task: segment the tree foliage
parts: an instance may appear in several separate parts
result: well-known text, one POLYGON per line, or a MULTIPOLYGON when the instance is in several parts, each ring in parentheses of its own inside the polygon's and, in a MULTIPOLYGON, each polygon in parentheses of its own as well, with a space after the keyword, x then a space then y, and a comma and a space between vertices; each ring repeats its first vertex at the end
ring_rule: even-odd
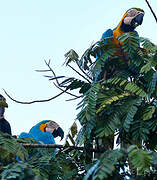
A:
MULTIPOLYGON (((40 149, 24 148, 20 140, 12 138, 8 135, 0 133, 0 156, 1 162, 0 167, 1 175, 1 179, 60 179, 75 179, 77 180, 82 179, 86 180, 90 179, 94 180, 101 179, 136 179, 142 180, 156 178, 157 168, 157 80, 157 46, 147 39, 142 37, 138 37, 136 33, 125 33, 117 39, 121 45, 121 51, 120 55, 115 55, 116 49, 111 42, 112 37, 101 40, 97 42, 87 49, 80 59, 78 55, 74 50, 70 50, 65 56, 66 58, 65 65, 75 71, 79 78, 71 77, 67 77, 63 75, 56 76, 49 63, 47 63, 49 69, 41 72, 46 72, 50 71, 53 75, 47 77, 55 83, 56 87, 72 96, 76 99, 81 98, 80 102, 77 107, 79 111, 77 118, 82 128, 78 131, 76 123, 74 123, 67 137, 65 148, 58 151, 54 157, 51 149, 40 149), (77 146, 83 146, 83 150, 73 149, 67 147, 71 144, 77 146), (100 81, 94 81, 97 76, 100 81), (92 152, 94 147, 97 151, 92 152), (104 73, 106 78, 103 79, 104 73), (117 142, 117 148, 112 148, 116 146, 117 142)), ((33 140, 23 139, 23 143, 28 141, 32 144, 33 140)))

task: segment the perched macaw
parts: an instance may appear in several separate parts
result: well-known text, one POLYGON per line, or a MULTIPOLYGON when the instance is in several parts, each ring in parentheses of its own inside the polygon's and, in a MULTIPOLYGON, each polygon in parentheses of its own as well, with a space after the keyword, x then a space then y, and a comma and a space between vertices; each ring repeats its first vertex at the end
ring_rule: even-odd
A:
POLYGON ((5 108, 9 107, 8 106, 7 102, 6 104, 6 100, 0 93, 0 131, 4 133, 8 133, 8 134, 12 135, 11 131, 11 127, 9 123, 4 117, 5 108))
MULTIPOLYGON (((119 55, 121 54, 119 40, 118 42, 117 37, 123 34, 123 33, 132 32, 136 32, 138 34, 135 30, 136 27, 142 24, 144 15, 144 10, 143 10, 139 8, 132 8, 128 10, 127 10, 125 14, 123 16, 120 22, 116 28, 112 30, 110 29, 103 33, 101 40, 102 38, 102 40, 108 37, 113 37, 112 40, 113 45, 117 48, 117 53, 116 51, 115 55, 119 55)), ((103 78, 104 80, 106 75, 102 75, 101 72, 103 71, 99 70, 98 71, 95 75, 94 81, 97 81, 103 78), (103 76, 105 77, 102 77, 103 76)), ((107 44, 107 41, 103 42, 106 44, 107 44)))
POLYGON ((64 131, 59 126, 57 123, 51 120, 44 120, 40 122, 34 126, 30 129, 29 133, 26 133, 24 132, 19 135, 19 138, 32 138, 36 140, 40 143, 45 144, 55 144, 55 142, 54 138, 58 137, 59 136, 61 137, 61 141, 63 139, 64 135, 64 131))

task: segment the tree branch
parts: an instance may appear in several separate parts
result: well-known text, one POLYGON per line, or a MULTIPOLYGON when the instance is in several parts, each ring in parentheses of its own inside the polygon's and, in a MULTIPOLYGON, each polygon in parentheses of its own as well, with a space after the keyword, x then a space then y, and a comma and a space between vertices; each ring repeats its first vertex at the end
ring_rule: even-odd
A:
MULTIPOLYGON (((83 151, 84 149, 84 147, 72 146, 67 146, 55 144, 27 144, 23 143, 22 145, 26 148, 51 148, 66 149, 72 149, 79 150, 83 151)), ((96 149, 92 149, 94 148, 91 149, 88 151, 97 152, 103 153, 105 150, 101 149, 100 150, 96 149)))
POLYGON ((48 99, 41 100, 37 100, 26 102, 16 100, 13 98, 3 89, 5 93, 8 97, 9 98, 13 101, 17 103, 24 104, 30 104, 42 102, 47 102, 52 100, 58 97, 67 91, 68 90, 65 90, 55 96, 52 97, 48 99))
POLYGON ((157 17, 149 3, 148 0, 145 0, 145 1, 150 9, 156 21, 157 24, 157 17))
POLYGON ((69 67, 78 74, 86 80, 87 80, 88 83, 91 83, 89 80, 77 71, 71 66, 68 64, 67 66, 69 67))
MULTIPOLYGON (((74 94, 67 92, 65 92, 65 93, 70 95, 74 97, 75 97, 75 99, 82 97, 83 96, 78 96, 74 94)), ((64 91, 64 90, 54 83, 53 83, 55 86, 56 87, 60 90, 63 91, 64 91)))
POLYGON ((79 96, 79 97, 72 98, 70 99, 65 100, 67 101, 72 101, 82 97, 83 96, 79 96))
POLYGON ((78 62, 76 62, 77 65, 82 72, 91 80, 93 79, 85 73, 85 72, 80 66, 78 62))
MULTIPOLYGON (((57 85, 60 86, 60 84, 55 73, 51 67, 50 66, 50 60, 47 62, 45 59, 45 64, 48 66, 49 70, 35 70, 38 72, 49 72, 47 71, 52 72, 53 75, 55 80, 56 80, 57 85)), ((64 76, 63 75, 63 77, 64 77, 64 76)))
POLYGON ((50 59, 48 63, 47 63, 46 59, 45 62, 49 69, 52 73, 56 79, 57 85, 60 86, 58 79, 57 80, 56 75, 52 68, 50 66, 50 59))

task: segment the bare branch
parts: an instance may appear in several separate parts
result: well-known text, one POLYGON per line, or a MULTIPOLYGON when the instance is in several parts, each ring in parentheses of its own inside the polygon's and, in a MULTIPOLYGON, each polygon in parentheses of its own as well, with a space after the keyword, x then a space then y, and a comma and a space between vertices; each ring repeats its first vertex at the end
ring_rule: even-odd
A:
MULTIPOLYGON (((66 149, 74 149, 83 151, 84 149, 84 147, 72 146, 67 146, 55 144, 23 144, 25 143, 21 144, 26 148, 30 147, 31 148, 51 148, 66 149)), ((98 152, 102 153, 106 150, 102 149, 102 150, 95 149, 91 148, 93 149, 88 150, 94 152, 98 152)))
POLYGON ((26 102, 16 100, 13 98, 3 89, 5 93, 8 97, 9 98, 13 101, 17 103, 24 104, 30 104, 42 102, 47 102, 52 100, 58 97, 67 91, 68 90, 65 90, 55 96, 52 97, 48 99, 41 100, 37 100, 26 102))
MULTIPOLYGON (((45 62, 51 72, 53 73, 54 77, 56 77, 56 75, 52 68, 50 66, 50 59, 48 63, 47 63, 46 59, 45 62)), ((58 79, 56 78, 57 85, 60 86, 58 79)))
POLYGON ((79 96, 71 99, 67 99, 66 101, 72 101, 82 97, 83 96, 79 96))
MULTIPOLYGON (((83 96, 77 96, 74 94, 67 92, 65 92, 65 93, 75 97, 75 99, 82 97, 83 96)), ((56 86, 54 87, 57 87, 59 90, 64 91, 63 89, 58 86, 54 83, 52 83, 56 86)))
POLYGON ((64 93, 66 93, 70 95, 75 97, 75 99, 79 98, 82 96, 77 96, 71 93, 67 92, 67 89, 63 90, 64 89, 60 88, 60 84, 57 78, 55 73, 51 67, 50 66, 50 59, 47 63, 45 60, 46 65, 48 66, 49 70, 40 70, 41 72, 50 71, 54 74, 53 75, 55 78, 57 85, 54 83, 55 86, 62 91, 61 93, 57 94, 58 95, 52 97, 48 99, 38 100, 29 101, 25 102, 23 101, 19 101, 13 98, 3 89, 5 93, 8 97, 9 98, 13 101, 17 103, 24 104, 30 104, 42 102, 47 102, 52 100, 58 97, 64 93))
POLYGON ((157 17, 152 8, 148 1, 149 0, 145 0, 145 1, 150 9, 156 21, 157 24, 157 17))
POLYGON ((91 80, 92 80, 92 78, 86 74, 86 73, 80 66, 78 62, 76 62, 77 65, 82 72, 91 80))
POLYGON ((91 83, 86 77, 81 74, 71 66, 68 64, 67 66, 69 67, 78 74, 86 80, 87 80, 88 83, 91 83))

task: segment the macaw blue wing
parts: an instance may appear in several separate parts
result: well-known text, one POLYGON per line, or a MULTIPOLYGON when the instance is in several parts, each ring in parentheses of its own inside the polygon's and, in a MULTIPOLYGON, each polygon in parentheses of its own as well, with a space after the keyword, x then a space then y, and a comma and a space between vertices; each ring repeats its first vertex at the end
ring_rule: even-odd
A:
MULTIPOLYGON (((110 29, 109 29, 103 33, 101 39, 105 41, 102 43, 107 44, 108 42, 109 41, 104 39, 114 36, 113 35, 113 31, 110 29)), ((99 79, 99 75, 101 74, 102 70, 103 69, 101 69, 97 70, 97 71, 94 75, 94 82, 97 82, 99 79)), ((99 57, 96 57, 96 61, 98 58, 99 57)), ((100 55, 101 55, 101 54, 100 53, 100 55)))
POLYGON ((32 135, 34 139, 45 144, 55 144, 55 141, 53 135, 49 132, 44 132, 37 130, 39 129, 35 127, 31 129, 29 133, 30 134, 32 135))
MULTIPOLYGON (((114 36, 113 35, 113 30, 109 29, 102 34, 102 38, 100 39, 105 39, 106 38, 114 36)), ((107 41, 106 42, 107 44, 107 41)))
POLYGON ((32 135, 28 133, 23 132, 17 137, 20 138, 33 138, 33 136, 32 135))

